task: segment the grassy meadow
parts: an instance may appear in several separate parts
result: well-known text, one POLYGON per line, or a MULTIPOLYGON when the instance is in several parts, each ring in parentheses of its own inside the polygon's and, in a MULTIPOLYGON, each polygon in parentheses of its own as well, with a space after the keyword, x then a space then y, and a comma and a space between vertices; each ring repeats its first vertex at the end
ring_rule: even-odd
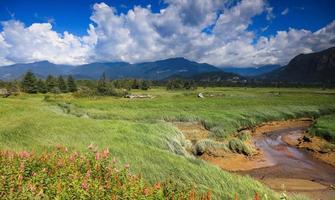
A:
MULTIPOLYGON (((129 163, 131 171, 142 176, 145 180, 152 184, 163 181, 172 180, 181 188, 195 188, 199 191, 211 191, 214 199, 233 199, 237 193, 240 199, 252 199, 256 192, 270 199, 279 199, 279 195, 258 182, 249 177, 232 174, 191 156, 184 149, 184 139, 182 134, 175 128, 171 122, 178 121, 201 121, 211 133, 211 137, 222 140, 229 138, 238 128, 254 125, 266 121, 305 117, 317 117, 335 112, 335 90, 271 88, 199 88, 194 91, 167 91, 163 88, 154 88, 147 91, 132 90, 131 93, 149 94, 155 97, 151 99, 131 99, 111 97, 83 98, 77 98, 70 94, 51 95, 23 95, 0 99, 0 149, 19 151, 25 150, 40 153, 52 149, 59 144, 73 151, 85 152, 90 144, 97 146, 100 150, 108 148, 111 156, 116 158, 122 163, 129 163), (203 93, 205 98, 196 98, 199 92, 203 93)), ((334 125, 334 117, 330 117, 334 125)))

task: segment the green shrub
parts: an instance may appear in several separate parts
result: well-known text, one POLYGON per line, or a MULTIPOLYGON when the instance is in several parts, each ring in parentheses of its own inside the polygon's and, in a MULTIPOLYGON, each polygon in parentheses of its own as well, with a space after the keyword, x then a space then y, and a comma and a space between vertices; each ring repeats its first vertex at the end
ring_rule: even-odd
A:
POLYGON ((240 132, 237 134, 237 137, 242 141, 247 141, 251 138, 251 134, 249 130, 244 130, 240 132))
MULTIPOLYGON (((1 199, 165 199, 210 199, 210 193, 202 196, 197 194, 192 190, 188 189, 188 191, 177 188, 173 182, 158 183, 151 185, 147 183, 139 176, 133 175, 129 169, 129 163, 123 166, 114 159, 111 161, 109 158, 109 149, 101 151, 93 150, 85 154, 80 154, 76 152, 70 153, 65 147, 59 147, 56 150, 38 155, 24 151, 17 153, 9 151, 0 151, 0 195, 1 199)), ((95 149, 91 144, 88 148, 95 149)))
POLYGON ((252 153, 249 147, 243 143, 240 139, 234 138, 229 141, 229 148, 232 152, 246 155, 251 155, 252 153))
POLYGON ((201 155, 205 153, 205 152, 209 152, 210 153, 215 154, 217 150, 222 149, 220 150, 228 151, 228 149, 225 143, 223 143, 209 139, 205 139, 197 142, 194 146, 194 148, 193 153, 196 155, 201 155))

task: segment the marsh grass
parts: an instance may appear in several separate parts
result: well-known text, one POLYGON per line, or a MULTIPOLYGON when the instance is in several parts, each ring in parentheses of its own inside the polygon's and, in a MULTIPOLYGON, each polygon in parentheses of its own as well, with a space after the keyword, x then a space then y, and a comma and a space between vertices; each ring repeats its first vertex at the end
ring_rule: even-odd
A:
MULTIPOLYGON (((333 112, 335 108, 335 96, 313 89, 288 89, 260 88, 256 89, 232 88, 215 88, 199 89, 190 93, 185 91, 166 91, 161 88, 155 88, 147 91, 147 93, 156 97, 152 99, 140 99, 132 100, 121 98, 107 97, 94 99, 90 98, 75 98, 70 95, 57 95, 44 101, 44 95, 24 95, 0 100, 0 149, 5 150, 21 151, 26 150, 40 152, 53 148, 60 143, 70 150, 83 152, 91 142, 100 148, 109 148, 111 156, 119 158, 121 163, 130 163, 132 172, 140 175, 151 184, 172 178, 177 186, 182 188, 193 187, 198 191, 211 191, 213 199, 233 199, 235 194, 239 194, 239 199, 252 199, 256 191, 262 197, 267 194, 268 199, 278 199, 279 195, 258 182, 247 176, 241 176, 223 171, 216 167, 190 156, 186 156, 185 149, 186 144, 180 132, 170 123, 165 121, 201 121, 212 133, 212 137, 218 140, 227 141, 238 128, 250 126, 266 121, 303 117, 311 117, 333 112), (195 97, 198 92, 214 93, 219 95, 202 99, 195 97), (86 113, 90 118, 85 118, 72 114, 73 110, 86 113), (59 104, 71 104, 68 115, 59 104), (270 91, 280 92, 280 96, 269 95, 270 91)), ((132 93, 142 92, 136 90, 132 93)))
POLYGON ((322 116, 319 118, 318 118, 316 122, 310 130, 311 133, 318 136, 322 137, 327 140, 333 143, 335 143, 335 116, 333 113, 332 115, 328 115, 322 116))

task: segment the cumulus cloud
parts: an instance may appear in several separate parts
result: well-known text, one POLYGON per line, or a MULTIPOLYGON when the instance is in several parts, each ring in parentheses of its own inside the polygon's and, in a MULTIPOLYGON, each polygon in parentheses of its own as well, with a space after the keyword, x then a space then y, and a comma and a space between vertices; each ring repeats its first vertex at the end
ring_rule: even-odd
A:
POLYGON ((49 60, 50 62, 71 64, 74 63, 85 63, 90 49, 89 46, 83 43, 81 38, 75 36, 67 32, 60 34, 52 30, 52 25, 49 23, 35 23, 28 27, 27 27, 21 22, 13 20, 2 22, 3 30, 0 35, 0 50, 1 60, 4 64, 8 63, 29 62, 44 60, 49 60))
POLYGON ((169 5, 157 13, 152 12, 151 7, 135 6, 126 13, 118 13, 116 9, 104 3, 94 4, 89 27, 85 36, 79 37, 67 32, 58 33, 52 29, 52 23, 37 23, 27 26, 18 21, 10 21, 2 22, 3 30, 0 34, 0 65, 21 62, 32 62, 40 60, 48 60, 55 63, 78 64, 99 61, 115 61, 140 62, 182 56, 195 61, 205 62, 219 66, 252 66, 268 64, 284 64, 297 54, 317 51, 334 45, 335 39, 335 21, 315 32, 294 28, 278 31, 275 35, 267 37, 257 37, 254 31, 249 29, 254 17, 264 13, 267 20, 274 20, 273 8, 265 0, 243 0, 231 5, 231 1, 215 0, 206 1, 200 0, 164 0, 169 5))

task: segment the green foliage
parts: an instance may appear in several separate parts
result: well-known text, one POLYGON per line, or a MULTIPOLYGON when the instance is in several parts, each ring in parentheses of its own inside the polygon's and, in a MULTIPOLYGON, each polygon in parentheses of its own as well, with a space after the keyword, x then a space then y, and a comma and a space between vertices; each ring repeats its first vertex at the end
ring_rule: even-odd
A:
POLYGON ((97 90, 98 94, 104 96, 108 96, 109 91, 106 75, 104 72, 98 82, 97 86, 97 90))
POLYGON ((229 150, 225 143, 219 142, 209 139, 204 139, 199 141, 195 144, 193 153, 196 155, 201 155, 205 153, 205 152, 213 154, 215 154, 217 150, 229 151, 229 150))
POLYGON ((238 139, 240 139, 242 141, 248 141, 251 137, 250 131, 248 130, 244 130, 240 132, 237 134, 238 139))
POLYGON ((64 93, 68 92, 68 89, 67 85, 62 76, 59 76, 58 79, 58 87, 61 92, 64 93))
POLYGON ((81 86, 77 91, 73 93, 73 96, 77 98, 88 97, 92 98, 96 96, 97 96, 97 94, 96 90, 89 87, 83 86, 81 86))
POLYGON ((56 78, 51 75, 49 75, 46 80, 47 81, 45 81, 48 92, 54 92, 59 91, 57 80, 56 78), (58 89, 58 90, 56 89, 57 87, 58 89))
POLYGON ((45 82, 41 79, 40 78, 37 82, 37 86, 38 90, 39 93, 43 93, 44 94, 48 92, 47 86, 46 86, 45 82))
POLYGON ((19 84, 17 81, 11 81, 13 82, 8 82, 5 87, 6 87, 6 88, 10 94, 12 94, 16 95, 20 93, 20 89, 19 84))
MULTIPOLYGON (((104 149, 108 148, 123 163, 130 163, 132 172, 139 174, 151 184, 164 181, 171 178, 179 188, 186 184, 194 184, 196 191, 206 192, 210 190, 214 199, 234 199, 234 193, 239 194, 238 199, 251 199, 257 190, 263 200, 265 193, 269 199, 279 199, 279 195, 262 184, 249 177, 229 173, 198 159, 183 156, 181 149, 183 148, 179 133, 169 121, 181 120, 186 121, 201 121, 211 132, 211 136, 227 143, 233 133, 240 128, 258 124, 266 121, 317 116, 335 111, 335 99, 334 90, 326 90, 297 88, 199 88, 194 91, 167 91, 163 88, 154 87, 145 92, 156 97, 152 99, 130 99, 110 97, 86 98, 78 98, 71 94, 51 95, 52 101, 43 101, 44 95, 23 95, 0 100, 0 149, 25 150, 33 150, 38 154, 59 143, 78 151, 85 152, 89 143, 93 143, 104 149), (57 104, 65 102, 71 104, 70 114, 66 114, 63 108, 57 104), (90 118, 78 117, 71 113, 78 110, 87 114, 90 118), (206 98, 199 100, 195 95, 200 92, 207 94, 206 98), (276 91, 281 93, 280 97, 269 95, 269 91, 276 91)), ((88 81, 78 81, 78 86, 82 87, 87 84, 89 88, 96 88, 96 82, 88 81)), ((133 90, 133 94, 140 94, 144 91, 133 90)))
POLYGON ((240 139, 234 138, 229 141, 229 149, 233 152, 247 155, 251 155, 252 153, 249 147, 243 143, 240 139))
POLYGON ((28 71, 24 76, 24 77, 21 83, 22 90, 27 93, 36 93, 38 92, 37 81, 37 80, 34 74, 30 71, 28 71))
MULTIPOLYGON (((89 145, 91 151, 85 154, 81 154, 77 152, 70 153, 67 148, 58 146, 58 149, 38 155, 24 151, 18 153, 10 151, 0 151, 0 193, 1 199, 130 199, 192 199, 200 199, 201 196, 192 191, 182 191, 171 182, 163 183, 158 183, 151 185, 147 183, 139 176, 133 175, 130 171, 130 165, 126 164, 122 167, 116 159, 110 160, 109 149, 101 151, 93 150, 93 145, 89 145)), ((201 198, 205 200, 210 198, 201 198)))
POLYGON ((185 80, 179 79, 175 79, 173 80, 169 80, 166 86, 167 90, 175 90, 182 89, 191 90, 195 90, 197 88, 196 83, 192 80, 185 80))
POLYGON ((335 143, 335 116, 333 113, 332 115, 328 115, 322 116, 319 118, 318 118, 316 122, 310 130, 311 133, 318 136, 322 137, 328 141, 334 143, 335 143))
POLYGON ((75 92, 79 89, 77 89, 77 85, 75 79, 74 80, 73 76, 69 75, 67 79, 67 84, 69 93, 70 92, 75 92))
POLYGON ((141 81, 140 89, 142 90, 146 90, 150 89, 151 83, 149 80, 145 80, 141 81))

